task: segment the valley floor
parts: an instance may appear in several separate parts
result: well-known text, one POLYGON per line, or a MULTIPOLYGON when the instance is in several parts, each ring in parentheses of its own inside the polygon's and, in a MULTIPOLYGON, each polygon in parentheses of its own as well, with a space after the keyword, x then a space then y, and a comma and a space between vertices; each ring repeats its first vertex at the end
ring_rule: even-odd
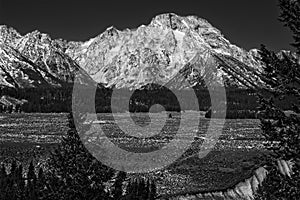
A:
MULTIPOLYGON (((250 119, 226 120, 225 125, 216 145, 210 153, 205 158, 199 159, 196 154, 202 141, 207 137, 204 130, 207 130, 209 119, 201 118, 201 122, 197 134, 197 139, 186 153, 174 163, 166 168, 146 175, 144 176, 152 176, 157 182, 157 186, 159 195, 170 195, 180 193, 196 191, 209 191, 226 189, 251 176, 253 171, 264 164, 264 155, 269 153, 263 149, 264 139, 260 136, 259 121, 250 119)), ((13 158, 25 164, 32 160, 42 165, 49 153, 59 142, 68 129, 67 114, 1 114, 0 119, 0 162, 6 164, 10 163, 13 158)), ((111 117, 107 114, 101 114, 100 118, 108 123, 104 124, 108 130, 114 131, 110 124, 111 117)), ((115 139, 120 142, 131 143, 125 139, 116 137, 115 139)), ((190 113, 192 118, 197 113, 190 113)), ((158 113, 158 118, 161 117, 158 113)))

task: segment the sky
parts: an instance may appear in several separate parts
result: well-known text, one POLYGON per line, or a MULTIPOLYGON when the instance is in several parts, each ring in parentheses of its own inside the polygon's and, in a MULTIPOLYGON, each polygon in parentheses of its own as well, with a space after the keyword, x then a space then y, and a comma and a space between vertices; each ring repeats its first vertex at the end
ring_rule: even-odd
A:
POLYGON ((98 35, 108 27, 112 25, 121 30, 127 28, 135 28, 143 24, 149 24, 152 18, 159 14, 172 12, 182 16, 192 15, 196 15, 207 20, 215 27, 219 29, 230 42, 248 50, 254 48, 259 48, 262 43, 270 49, 277 51, 283 49, 295 51, 290 45, 293 41, 291 32, 278 21, 279 11, 277 0, 183 0, 177 1, 159 0, 138 1, 130 0, 124 0, 120 1, 112 0, 25 0, 0 0, 0 24, 5 24, 16 29, 22 34, 35 30, 50 34, 52 38, 62 38, 67 40, 80 41, 85 41, 92 37, 98 35))

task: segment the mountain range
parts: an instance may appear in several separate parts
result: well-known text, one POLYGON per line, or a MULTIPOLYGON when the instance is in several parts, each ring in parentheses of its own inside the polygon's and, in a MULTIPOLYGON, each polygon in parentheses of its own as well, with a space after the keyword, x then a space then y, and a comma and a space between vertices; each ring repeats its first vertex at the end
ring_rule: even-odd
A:
POLYGON ((254 49, 247 51, 231 43, 222 35, 221 31, 211 25, 207 20, 194 16, 182 17, 172 13, 157 15, 148 25, 142 25, 135 29, 118 30, 114 27, 109 27, 101 34, 85 42, 71 41, 60 39, 53 39, 47 34, 36 31, 22 35, 12 28, 5 25, 0 26, 0 86, 4 86, 16 88, 45 87, 62 87, 73 82, 75 76, 80 75, 82 82, 93 79, 107 87, 127 88, 134 89, 140 88, 150 83, 154 83, 162 85, 171 84, 172 87, 181 88, 188 87, 181 78, 188 80, 191 86, 203 84, 203 79, 208 84, 218 85, 223 81, 227 87, 241 87, 254 88, 262 86, 262 64, 259 59, 258 50, 254 49))

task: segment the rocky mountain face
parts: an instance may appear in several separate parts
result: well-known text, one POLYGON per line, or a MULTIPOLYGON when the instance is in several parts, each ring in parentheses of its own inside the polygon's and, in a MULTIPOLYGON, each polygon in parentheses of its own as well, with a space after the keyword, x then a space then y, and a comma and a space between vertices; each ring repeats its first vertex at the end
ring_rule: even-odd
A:
POLYGON ((114 86, 118 88, 139 88, 149 83, 154 83, 162 85, 169 84, 173 87, 180 88, 188 87, 184 82, 188 81, 191 85, 204 84, 204 80, 209 84, 218 85, 223 81, 227 86, 240 87, 259 87, 261 83, 261 63, 259 62, 257 50, 246 51, 230 43, 218 30, 205 20, 194 16, 181 17, 171 13, 156 16, 148 25, 143 25, 134 30, 128 29, 121 31, 111 27, 98 36, 85 42, 69 42, 62 40, 53 40, 46 34, 35 31, 22 36, 15 30, 6 26, 0 26, 0 85, 20 88, 24 87, 59 86, 72 82, 77 71, 84 73, 83 79, 89 79, 89 75, 97 83, 102 83, 108 87, 114 86))
POLYGON ((69 43, 66 53, 71 57, 83 68, 88 72, 95 81, 104 83, 108 86, 115 86, 118 88, 138 88, 148 83, 166 84, 170 82, 179 89, 186 86, 181 84, 184 81, 177 78, 178 76, 187 78, 191 85, 198 84, 204 80, 209 80, 209 84, 218 84, 223 81, 230 85, 254 87, 251 82, 259 83, 259 77, 261 65, 256 57, 258 51, 252 50, 248 52, 232 44, 223 36, 219 30, 215 28, 205 20, 194 16, 182 17, 170 13, 160 15, 154 18, 148 26, 143 25, 134 30, 128 30, 120 31, 113 27, 108 28, 105 32, 94 38, 86 42, 78 43, 69 43))
POLYGON ((46 87, 56 86, 60 87, 72 82, 74 78, 75 73, 81 70, 77 63, 65 53, 65 46, 66 42, 61 40, 53 40, 46 34, 35 31, 22 36, 15 30, 6 26, 0 26, 0 85, 17 88, 46 87))

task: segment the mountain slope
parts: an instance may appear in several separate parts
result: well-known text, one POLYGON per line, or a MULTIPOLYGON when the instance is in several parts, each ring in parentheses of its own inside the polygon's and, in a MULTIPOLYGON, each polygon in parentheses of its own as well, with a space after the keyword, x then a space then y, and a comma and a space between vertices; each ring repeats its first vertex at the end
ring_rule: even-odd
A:
POLYGON ((0 85, 2 85, 17 88, 44 87, 51 87, 55 86, 60 87, 73 82, 75 73, 82 72, 81 68, 68 56, 64 52, 64 46, 66 42, 59 40, 52 40, 47 34, 43 34, 37 31, 22 36, 15 30, 6 26, 0 26, 0 85))
POLYGON ((51 39, 49 35, 35 31, 22 36, 15 30, 6 26, 0 26, 0 85, 18 88, 60 86, 73 82, 76 74, 80 73, 82 82, 93 80, 108 87, 127 88, 136 89, 152 83, 178 88, 184 88, 192 86, 205 84, 220 85, 224 82, 227 87, 257 88, 263 86, 262 65, 258 58, 258 50, 254 49, 249 52, 232 44, 223 36, 221 32, 205 20, 194 16, 182 17, 172 13, 157 15, 148 25, 143 25, 133 30, 128 29, 121 31, 111 27, 99 35, 85 42, 70 42, 63 40, 51 39))
POLYGON ((160 15, 154 18, 148 26, 143 25, 134 30, 128 30, 120 31, 113 27, 108 28, 104 33, 83 43, 70 43, 66 51, 67 54, 75 60, 83 68, 88 72, 95 81, 104 83, 108 86, 115 86, 119 88, 139 88, 144 85, 150 83, 165 84, 171 81, 179 88, 186 87, 174 82, 179 73, 183 73, 185 68, 189 68, 189 72, 185 72, 185 76, 195 84, 204 79, 204 75, 213 84, 222 82, 224 77, 229 79, 228 84, 243 87, 254 87, 250 82, 260 83, 259 75, 261 70, 261 65, 256 57, 257 53, 255 50, 248 52, 232 44, 223 36, 219 30, 215 28, 205 20, 194 16, 181 17, 171 13, 160 15), (211 68, 204 63, 214 62, 218 69, 214 72, 210 72, 211 68))

